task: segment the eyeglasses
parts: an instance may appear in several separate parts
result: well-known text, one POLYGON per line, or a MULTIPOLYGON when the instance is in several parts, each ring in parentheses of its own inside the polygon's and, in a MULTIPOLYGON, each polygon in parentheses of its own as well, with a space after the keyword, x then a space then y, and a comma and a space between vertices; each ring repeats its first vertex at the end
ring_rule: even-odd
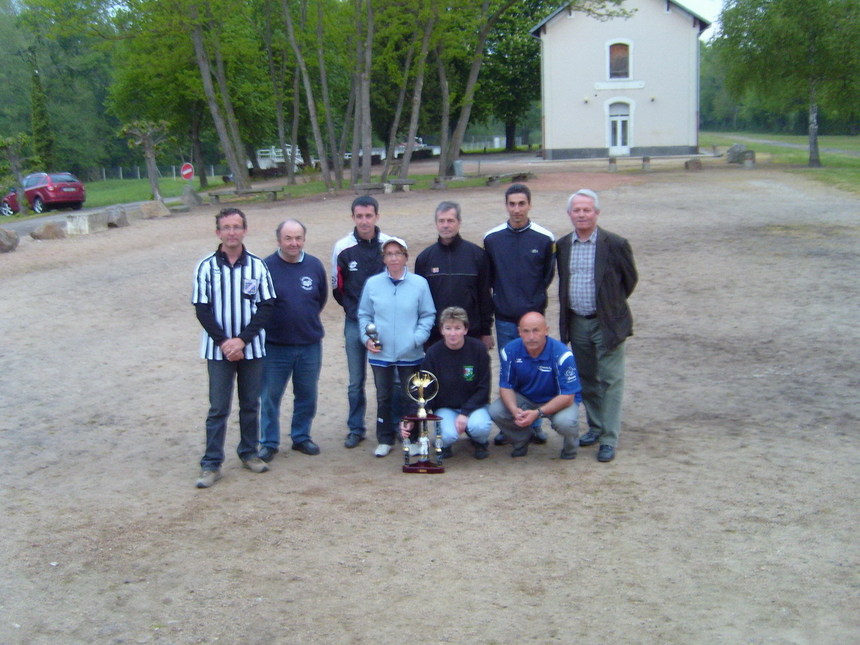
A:
POLYGON ((389 258, 394 258, 398 257, 405 256, 405 253, 401 251, 398 251, 394 252, 388 252, 384 253, 384 257, 389 258))

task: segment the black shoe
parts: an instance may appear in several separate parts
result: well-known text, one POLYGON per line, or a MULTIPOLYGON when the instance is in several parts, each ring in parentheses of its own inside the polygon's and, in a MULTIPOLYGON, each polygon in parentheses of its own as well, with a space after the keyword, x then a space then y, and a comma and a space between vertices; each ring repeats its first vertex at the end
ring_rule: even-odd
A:
POLYGON ((528 448, 530 441, 526 441, 525 443, 520 446, 514 448, 514 449, 511 453, 511 457, 514 458, 526 456, 528 452, 528 448))
POLYGON ((258 453, 258 457, 263 461, 267 463, 271 462, 274 457, 279 451, 279 449, 266 446, 264 446, 259 449, 258 453))
POLYGON ((599 462, 609 462, 613 460, 615 456, 615 447, 610 445, 605 444, 601 444, 599 448, 598 454, 597 458, 599 462))
POLYGON ((473 440, 472 443, 474 447, 474 455, 475 459, 484 459, 489 456, 488 443, 480 443, 473 440))
POLYGON ((495 437, 493 442, 495 446, 500 446, 507 445, 509 442, 508 438, 502 433, 500 431, 495 437))
POLYGON ((293 442, 292 449, 301 452, 304 454, 312 456, 320 454, 320 447, 311 440, 307 440, 297 444, 293 442))
POLYGON ((564 450, 563 449, 560 453, 560 459, 565 460, 571 460, 575 459, 577 455, 577 451, 575 450, 571 452, 568 452, 564 450))
POLYGON ((354 432, 350 432, 345 440, 344 445, 347 448, 353 448, 357 446, 361 442, 366 438, 364 436, 354 432))
POLYGON ((533 428, 533 433, 532 442, 536 444, 542 445, 547 443, 548 439, 547 434, 539 427, 533 428))
POLYGON ((594 430, 590 430, 580 437, 579 441, 579 445, 584 447, 586 446, 590 446, 598 442, 599 438, 599 434, 594 430))
POLYGON ((443 446, 441 450, 441 457, 444 459, 448 459, 453 457, 453 451, 451 447, 452 446, 443 446))

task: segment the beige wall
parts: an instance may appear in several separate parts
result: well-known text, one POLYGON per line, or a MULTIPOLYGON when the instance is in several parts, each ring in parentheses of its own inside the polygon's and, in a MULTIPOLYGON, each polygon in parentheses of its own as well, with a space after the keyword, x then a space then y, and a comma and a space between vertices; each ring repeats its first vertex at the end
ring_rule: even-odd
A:
POLYGON ((627 0, 624 7, 638 10, 633 18, 626 20, 616 19, 602 23, 576 13, 571 17, 563 11, 546 25, 546 33, 541 37, 542 51, 544 130, 544 146, 546 150, 605 149, 609 144, 608 105, 616 99, 630 103, 630 146, 638 147, 696 146, 697 141, 698 79, 698 25, 690 15, 673 5, 670 13, 665 12, 665 0, 627 0), (625 81, 608 80, 608 43, 621 41, 630 45, 630 79, 625 81))

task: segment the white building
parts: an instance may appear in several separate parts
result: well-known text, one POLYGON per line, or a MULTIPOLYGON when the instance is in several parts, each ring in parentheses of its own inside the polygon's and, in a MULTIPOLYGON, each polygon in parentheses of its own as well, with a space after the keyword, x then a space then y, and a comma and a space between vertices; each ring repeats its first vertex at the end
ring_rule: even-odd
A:
POLYGON ((551 14, 531 32, 541 40, 543 128, 543 147, 545 159, 588 158, 614 156, 652 156, 696 153, 698 146, 699 75, 699 36, 711 23, 675 0, 625 0, 623 7, 636 13, 629 19, 618 18, 602 22, 564 6, 551 14))

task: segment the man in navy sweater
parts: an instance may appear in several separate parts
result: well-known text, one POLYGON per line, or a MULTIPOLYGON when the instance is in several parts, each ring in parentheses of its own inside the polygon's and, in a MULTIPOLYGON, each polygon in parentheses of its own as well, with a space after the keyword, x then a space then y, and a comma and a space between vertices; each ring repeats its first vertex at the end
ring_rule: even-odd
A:
POLYGON ((280 406, 287 384, 292 376, 293 384, 293 411, 291 427, 292 449, 307 455, 317 455, 321 450, 311 438, 311 424, 316 412, 318 384, 321 365, 321 343, 324 333, 320 315, 327 299, 326 275, 322 262, 317 258, 305 253, 306 227, 298 220, 288 219, 276 228, 279 249, 264 260, 273 279, 277 296, 273 315, 266 327, 266 357, 264 363, 261 403, 261 435, 259 457, 269 463, 280 448, 280 406))

